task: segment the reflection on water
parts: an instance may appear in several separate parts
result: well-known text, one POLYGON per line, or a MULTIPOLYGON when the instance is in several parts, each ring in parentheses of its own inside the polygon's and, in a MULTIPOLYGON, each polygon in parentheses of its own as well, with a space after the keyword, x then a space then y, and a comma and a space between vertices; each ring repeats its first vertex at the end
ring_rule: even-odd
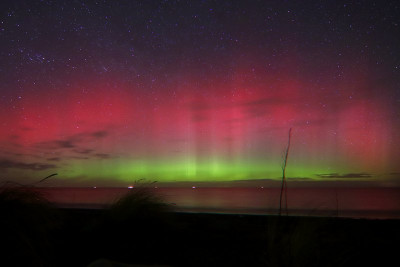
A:
MULTIPOLYGON (((326 216, 333 216, 363 218, 400 218, 400 189, 395 188, 288 188, 288 201, 289 215, 326 216)), ((252 214, 278 214, 280 188, 198 188, 152 188, 153 192, 172 205, 177 211, 192 212, 206 212, 252 214)), ((49 200, 63 207, 92 208, 102 208, 111 203, 132 189, 124 188, 41 188, 49 200)))

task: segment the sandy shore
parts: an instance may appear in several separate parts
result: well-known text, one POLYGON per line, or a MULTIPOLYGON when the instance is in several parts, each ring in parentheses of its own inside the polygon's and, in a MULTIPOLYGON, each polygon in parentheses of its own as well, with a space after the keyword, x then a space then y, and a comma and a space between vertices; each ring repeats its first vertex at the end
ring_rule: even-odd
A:
POLYGON ((384 266, 397 261, 398 245, 400 241, 400 220, 378 220, 320 217, 215 214, 199 213, 180 213, 171 211, 164 203, 154 200, 151 194, 139 192, 128 196, 108 209, 60 209, 42 199, 33 190, 20 190, 2 191, 0 204, 2 237, 0 241, 2 249, 2 262, 4 266, 87 266, 95 264, 102 266, 150 265, 173 266, 356 266, 369 265, 384 266), (110 264, 106 265, 105 261, 99 259, 107 259, 110 264))
POLYGON ((104 258, 131 264, 153 264, 175 266, 359 266, 363 264, 372 263, 381 265, 389 262, 396 257, 396 248, 400 240, 399 220, 373 220, 309 217, 264 216, 181 213, 166 214, 164 218, 156 218, 152 221, 128 220, 124 222, 120 221, 105 221, 101 210, 75 210, 63 210, 65 223, 64 228, 59 234, 60 242, 60 251, 69 254, 68 264, 84 266, 97 259, 104 258))

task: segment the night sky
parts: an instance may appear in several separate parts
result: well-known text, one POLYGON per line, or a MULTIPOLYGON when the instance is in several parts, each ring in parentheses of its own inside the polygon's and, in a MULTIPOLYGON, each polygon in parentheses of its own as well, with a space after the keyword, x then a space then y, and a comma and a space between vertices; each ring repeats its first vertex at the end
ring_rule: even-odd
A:
POLYGON ((57 172, 48 184, 75 186, 126 186, 140 179, 162 182, 223 182, 246 180, 249 184, 280 179, 282 158, 289 129, 293 129, 287 172, 288 181, 315 186, 325 184, 389 186, 400 186, 400 2, 396 1, 69 1, 12 1, 2 0, 0 7, 0 181, 31 183, 57 172))

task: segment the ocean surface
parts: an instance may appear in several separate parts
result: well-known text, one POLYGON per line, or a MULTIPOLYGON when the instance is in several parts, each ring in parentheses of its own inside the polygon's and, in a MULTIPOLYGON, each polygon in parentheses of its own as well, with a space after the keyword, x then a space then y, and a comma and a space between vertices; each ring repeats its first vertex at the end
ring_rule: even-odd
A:
MULTIPOLYGON (((288 188, 287 193, 288 215, 319 216, 362 218, 379 219, 400 219, 400 188, 288 188)), ((215 188, 150 188, 153 192, 171 206, 175 211, 184 212, 197 212, 243 214, 270 215, 277 215, 279 211, 280 188, 241 188, 237 187, 225 188, 215 188)), ((40 188, 44 196, 59 207, 72 208, 89 208, 93 209, 106 207, 131 190, 139 190, 135 188, 49 188, 40 188)))

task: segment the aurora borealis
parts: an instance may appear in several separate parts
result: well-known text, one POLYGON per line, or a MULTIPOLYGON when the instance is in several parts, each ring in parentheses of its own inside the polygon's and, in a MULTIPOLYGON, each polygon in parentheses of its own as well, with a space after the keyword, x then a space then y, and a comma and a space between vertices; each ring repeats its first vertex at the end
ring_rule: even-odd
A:
POLYGON ((162 182, 215 182, 279 180, 283 153, 289 128, 294 128, 287 172, 288 181, 315 185, 340 182, 350 185, 399 186, 400 166, 400 4, 395 1, 65 1, 1 1, 0 8, 0 181, 34 182, 52 173, 58 173, 49 185, 110 186, 128 185, 139 179, 162 182))

